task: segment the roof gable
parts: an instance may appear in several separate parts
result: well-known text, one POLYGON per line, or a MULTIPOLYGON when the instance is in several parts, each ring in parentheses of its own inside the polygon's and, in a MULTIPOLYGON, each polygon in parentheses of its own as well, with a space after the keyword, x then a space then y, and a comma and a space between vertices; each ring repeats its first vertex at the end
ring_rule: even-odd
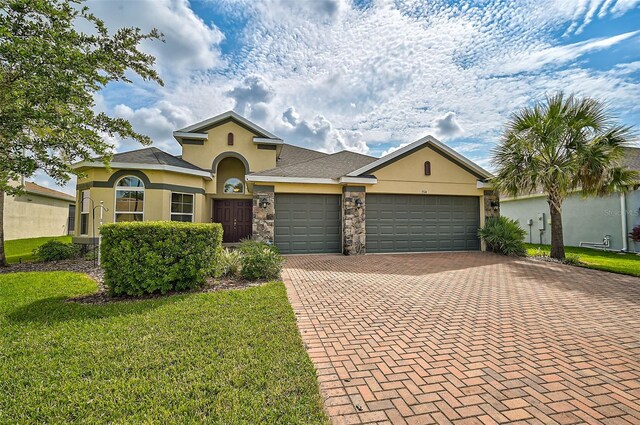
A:
POLYGON ((271 133, 233 111, 228 111, 223 113, 199 122, 181 129, 174 132, 174 137, 186 138, 184 133, 192 133, 197 134, 228 122, 234 122, 249 131, 263 138, 280 140, 280 138, 271 133))
POLYGON ((485 180, 493 177, 490 173, 468 159, 447 146, 438 140, 431 136, 427 136, 391 153, 375 161, 347 174, 347 176, 353 177, 366 176, 371 174, 378 170, 387 166, 426 147, 430 148, 458 166, 481 180, 485 180))

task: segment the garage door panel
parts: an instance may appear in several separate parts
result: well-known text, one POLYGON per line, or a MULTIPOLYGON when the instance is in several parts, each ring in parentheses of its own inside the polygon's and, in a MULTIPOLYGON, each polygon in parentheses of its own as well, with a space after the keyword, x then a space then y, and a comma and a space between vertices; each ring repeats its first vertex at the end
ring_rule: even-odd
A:
POLYGON ((479 197, 392 195, 367 194, 366 203, 366 215, 367 252, 389 252, 463 250, 478 250, 480 245, 477 236, 480 215, 479 197))
POLYGON ((301 253, 331 253, 340 252, 341 248, 340 195, 275 194, 275 244, 283 254, 301 253))

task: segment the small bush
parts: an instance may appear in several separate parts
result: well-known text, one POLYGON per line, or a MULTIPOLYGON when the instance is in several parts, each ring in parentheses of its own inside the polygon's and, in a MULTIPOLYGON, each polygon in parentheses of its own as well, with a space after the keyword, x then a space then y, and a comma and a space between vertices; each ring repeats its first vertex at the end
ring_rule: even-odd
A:
POLYGON ((567 254, 562 262, 569 265, 578 266, 583 265, 583 263, 580 259, 580 256, 576 254, 570 254, 572 253, 568 254, 567 254))
POLYGON ((129 222, 105 224, 101 229, 102 239, 101 258, 104 271, 105 285, 111 295, 139 295, 158 292, 163 293, 173 290, 185 290, 201 286, 208 275, 215 271, 221 250, 222 236, 222 228, 220 224, 210 224, 171 222, 129 222))
POLYGON ((240 243, 238 250, 241 258, 241 274, 243 278, 251 280, 268 279, 274 279, 279 277, 284 260, 275 246, 254 240, 245 240, 240 243))
POLYGON ((635 226, 629 234, 628 234, 630 239, 637 243, 638 242, 640 242, 640 225, 636 225, 638 226, 635 226))
POLYGON ((231 277, 239 275, 241 268, 241 255, 240 251, 236 250, 231 250, 226 248, 221 251, 218 263, 219 269, 218 274, 222 276, 229 276, 231 277))
POLYGON ((478 234, 486 243, 489 249, 494 252, 506 255, 511 255, 524 256, 526 252, 525 246, 523 241, 526 234, 526 231, 520 227, 517 221, 504 217, 492 217, 487 219, 484 227, 478 230, 478 234))
POLYGON ((49 240, 32 251, 38 260, 45 261, 56 261, 74 258, 80 252, 79 247, 71 243, 66 243, 55 240, 49 240))

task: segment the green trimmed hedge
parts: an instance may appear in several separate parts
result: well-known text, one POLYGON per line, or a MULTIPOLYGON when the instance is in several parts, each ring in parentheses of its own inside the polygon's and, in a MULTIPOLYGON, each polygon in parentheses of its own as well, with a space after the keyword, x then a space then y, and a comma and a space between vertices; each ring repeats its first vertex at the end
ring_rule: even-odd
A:
POLYGON ((104 283, 111 295, 140 295, 154 293, 164 293, 174 290, 185 290, 201 286, 208 275, 215 271, 217 260, 221 250, 222 238, 222 226, 216 223, 210 224, 171 222, 140 222, 112 223, 102 226, 101 260, 104 271, 104 283))

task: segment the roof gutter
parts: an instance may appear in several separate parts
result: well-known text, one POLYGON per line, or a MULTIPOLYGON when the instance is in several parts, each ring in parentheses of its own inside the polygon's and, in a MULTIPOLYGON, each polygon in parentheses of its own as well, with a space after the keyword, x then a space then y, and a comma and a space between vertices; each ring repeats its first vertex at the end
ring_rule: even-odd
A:
MULTIPOLYGON (((115 162, 111 162, 108 168, 140 170, 155 170, 172 172, 202 177, 211 180, 212 178, 210 171, 189 169, 181 167, 161 164, 148 164, 115 162)), ((100 162, 82 161, 71 165, 71 169, 90 168, 107 168, 104 163, 100 162)))
POLYGON ((354 178, 345 176, 338 179, 326 178, 287 177, 276 176, 245 175, 245 180, 249 182, 276 183, 294 183, 317 184, 329 184, 333 185, 354 184, 376 184, 378 179, 372 178, 354 178))

